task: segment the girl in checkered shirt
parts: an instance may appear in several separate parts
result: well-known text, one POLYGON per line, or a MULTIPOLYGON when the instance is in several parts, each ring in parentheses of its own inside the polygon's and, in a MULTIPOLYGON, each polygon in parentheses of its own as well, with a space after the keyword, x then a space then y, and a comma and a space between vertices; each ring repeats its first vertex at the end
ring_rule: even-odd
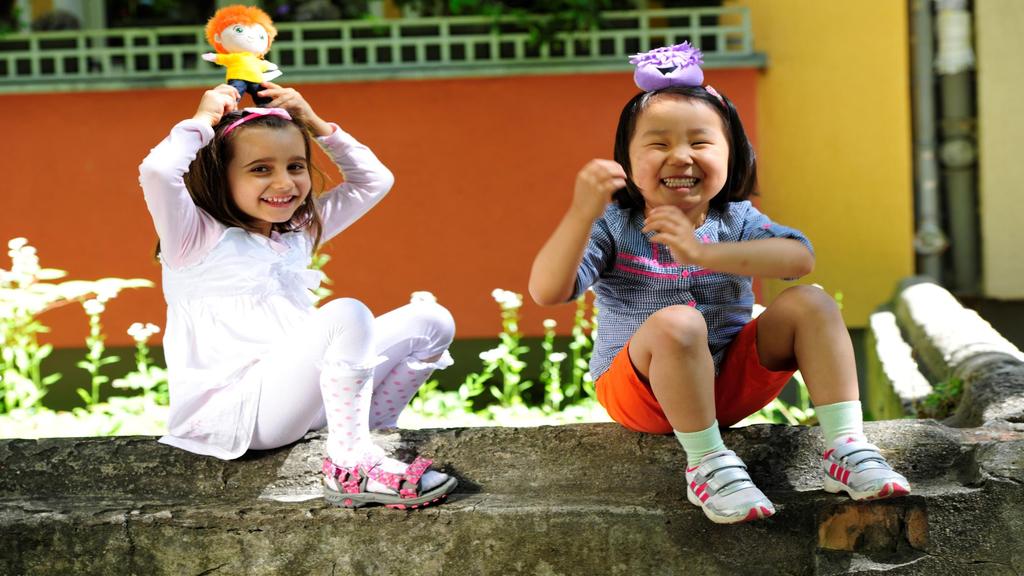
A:
POLYGON ((541 306, 569 302, 592 285, 597 295, 600 329, 591 362, 598 398, 613 419, 631 430, 659 434, 674 433, 687 455, 687 497, 715 523, 737 523, 772 516, 775 506, 753 483, 742 460, 724 445, 719 430, 759 410, 777 396, 797 368, 802 371, 827 444, 823 456, 823 487, 830 492, 845 491, 856 500, 908 495, 911 486, 864 436, 852 344, 835 301, 819 288, 799 285, 785 290, 754 320, 752 277, 797 278, 810 273, 815 263, 811 243, 798 231, 773 222, 748 202, 757 185, 754 153, 732 102, 703 82, 699 52, 685 43, 635 56, 637 85, 644 91, 631 98, 621 113, 615 139, 614 160, 594 159, 580 169, 569 209, 533 262, 529 293, 541 306))

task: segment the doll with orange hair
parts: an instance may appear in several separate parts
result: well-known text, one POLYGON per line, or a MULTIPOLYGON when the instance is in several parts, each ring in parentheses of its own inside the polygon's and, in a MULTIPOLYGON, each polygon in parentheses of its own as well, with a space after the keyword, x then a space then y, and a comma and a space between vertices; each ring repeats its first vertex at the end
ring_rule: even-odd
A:
POLYGON ((263 59, 277 33, 270 17, 260 8, 238 5, 233 5, 219 9, 206 25, 205 31, 207 39, 217 52, 202 54, 203 59, 226 67, 226 83, 237 89, 240 98, 247 91, 259 107, 269 103, 272 99, 259 96, 258 92, 263 89, 262 82, 271 80, 281 75, 277 65, 263 59))

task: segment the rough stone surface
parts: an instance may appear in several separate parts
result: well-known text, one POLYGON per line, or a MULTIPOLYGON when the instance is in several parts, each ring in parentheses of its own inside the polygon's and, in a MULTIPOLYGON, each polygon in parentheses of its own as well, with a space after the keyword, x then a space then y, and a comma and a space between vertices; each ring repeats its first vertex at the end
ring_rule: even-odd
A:
POLYGON ((918 368, 911 346, 903 339, 895 315, 888 311, 881 311, 870 315, 867 348, 867 409, 875 420, 893 419, 916 414, 916 405, 932 392, 932 386, 918 368))
POLYGON ((999 353, 990 353, 976 356, 960 365, 957 372, 964 385, 964 394, 950 423, 957 426, 977 426, 994 421, 1004 421, 1024 423, 1024 363, 1015 357, 999 353))
POLYGON ((955 414, 946 423, 960 427, 972 427, 1000 421, 1024 422, 1024 354, 999 334, 975 312, 964 307, 948 291, 933 283, 910 279, 900 287, 893 302, 894 314, 882 311, 872 316, 868 362, 867 405, 875 418, 891 418, 915 414, 917 404, 927 393, 922 385, 923 374, 936 383, 958 378, 964 386, 955 414))
POLYGON ((715 526, 686 501, 682 483, 683 454, 673 439, 633 433, 611 424, 531 428, 492 428, 394 432, 381 438, 402 453, 423 452, 460 479, 460 488, 448 504, 412 513, 375 508, 352 511, 330 507, 315 496, 322 437, 315 433, 291 447, 224 462, 165 447, 148 438, 0 440, 0 574, 258 574, 549 575, 594 574, 828 575, 837 574, 975 575, 1024 574, 1024 426, 1010 423, 982 428, 954 429, 929 420, 868 423, 868 434, 914 485, 914 495, 901 499, 860 503, 821 491, 818 474, 820 437, 816 428, 757 426, 726 432, 726 442, 745 459, 754 478, 779 507, 773 519, 741 526, 715 526))

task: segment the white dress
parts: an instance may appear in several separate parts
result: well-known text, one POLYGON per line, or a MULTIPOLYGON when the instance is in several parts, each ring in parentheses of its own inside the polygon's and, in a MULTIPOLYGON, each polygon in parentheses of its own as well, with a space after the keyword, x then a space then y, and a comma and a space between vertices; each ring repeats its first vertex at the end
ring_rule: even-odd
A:
MULTIPOLYGON (((196 453, 228 459, 241 455, 250 446, 260 394, 262 375, 261 360, 280 336, 303 326, 314 310, 311 290, 320 285, 321 273, 310 270, 311 239, 302 231, 268 237, 221 224, 193 204, 182 179, 197 152, 213 138, 212 127, 189 119, 176 125, 167 138, 154 148, 140 166, 140 183, 160 239, 164 294, 168 305, 167 324, 163 342, 170 383, 169 433, 159 441, 196 453)), ((370 150, 336 126, 333 134, 318 140, 346 176, 344 183, 321 196, 317 203, 324 223, 323 242, 334 236, 371 209, 390 189, 394 177, 370 150)))

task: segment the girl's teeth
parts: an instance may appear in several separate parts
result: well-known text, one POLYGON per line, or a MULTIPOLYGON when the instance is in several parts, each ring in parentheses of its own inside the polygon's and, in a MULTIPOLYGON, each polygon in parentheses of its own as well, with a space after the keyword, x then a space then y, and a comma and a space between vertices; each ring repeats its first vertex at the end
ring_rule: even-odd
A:
POLYGON ((671 188, 688 187, 693 187, 699 181, 695 178, 666 178, 661 181, 667 186, 671 188))

